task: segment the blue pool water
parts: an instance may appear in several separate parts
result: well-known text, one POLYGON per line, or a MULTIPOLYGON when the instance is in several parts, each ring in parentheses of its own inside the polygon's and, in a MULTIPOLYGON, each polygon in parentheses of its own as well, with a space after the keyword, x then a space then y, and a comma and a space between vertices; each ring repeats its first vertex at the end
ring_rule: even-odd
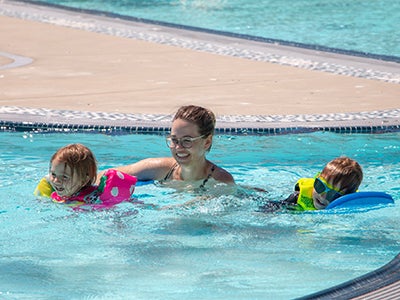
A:
POLYGON ((134 17, 171 23, 243 34, 287 41, 376 54, 400 57, 400 33, 398 26, 400 19, 400 1, 382 0, 367 1, 361 0, 283 0, 279 1, 267 0, 252 1, 244 0, 165 0, 161 1, 147 0, 104 1, 92 0, 67 1, 63 0, 48 0, 39 2, 57 4, 72 7, 110 12, 134 17))
MULTIPOLYGON (((188 207, 177 207, 166 210, 157 210, 148 205, 141 206, 125 203, 109 211, 75 212, 68 207, 35 198, 32 192, 38 181, 47 171, 49 158, 56 149, 66 144, 79 141, 90 147, 96 155, 101 169, 112 166, 129 163, 150 156, 168 156, 169 152, 162 137, 155 135, 133 135, 111 136, 96 134, 39 134, 2 132, 0 148, 0 217, 2 225, 0 229, 0 299, 276 299, 291 299, 324 289, 362 275, 387 263, 400 252, 400 133, 373 135, 320 133, 277 136, 217 136, 208 158, 232 172, 241 188, 241 193, 230 195, 209 190, 207 200, 188 207), (324 163, 339 155, 347 155, 358 160, 364 170, 365 177, 360 189, 364 191, 384 191, 392 195, 396 203, 392 206, 364 212, 342 214, 311 213, 305 214, 264 214, 256 212, 258 205, 272 199, 281 199, 290 193, 297 178, 312 176, 323 167, 324 163), (267 188, 268 193, 252 192, 247 186, 267 188)), ((203 196, 192 192, 178 192, 169 187, 147 185, 136 188, 135 196, 146 203, 161 206, 177 204, 203 196)))

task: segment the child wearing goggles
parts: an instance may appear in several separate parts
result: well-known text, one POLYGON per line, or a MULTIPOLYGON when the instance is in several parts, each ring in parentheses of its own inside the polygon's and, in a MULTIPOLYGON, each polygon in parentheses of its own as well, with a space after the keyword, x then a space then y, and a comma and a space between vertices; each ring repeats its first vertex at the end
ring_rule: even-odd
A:
POLYGON ((327 163, 323 170, 313 178, 300 178, 295 185, 295 192, 291 194, 288 198, 282 201, 268 203, 260 209, 265 212, 271 212, 283 208, 302 211, 307 210, 316 210, 325 209, 331 202, 344 195, 356 192, 363 178, 363 174, 361 166, 354 160, 347 157, 338 157, 327 163))

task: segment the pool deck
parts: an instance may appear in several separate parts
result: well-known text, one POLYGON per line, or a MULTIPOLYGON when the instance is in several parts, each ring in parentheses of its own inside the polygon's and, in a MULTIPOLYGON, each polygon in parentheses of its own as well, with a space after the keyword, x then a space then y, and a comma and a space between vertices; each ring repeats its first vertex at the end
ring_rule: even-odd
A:
POLYGON ((400 126, 400 63, 262 42, 212 33, 140 22, 14 1, 0 0, 0 122, 28 122, 130 126, 168 126, 173 113, 180 105, 195 104, 211 108, 217 114, 217 127, 246 127, 269 128, 281 127, 374 126, 400 126))

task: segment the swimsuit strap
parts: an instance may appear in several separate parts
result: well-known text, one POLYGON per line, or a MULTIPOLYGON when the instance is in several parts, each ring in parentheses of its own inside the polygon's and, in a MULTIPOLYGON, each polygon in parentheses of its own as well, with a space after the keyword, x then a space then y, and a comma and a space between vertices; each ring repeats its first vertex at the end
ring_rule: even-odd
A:
POLYGON ((171 168, 162 181, 165 181, 169 179, 170 178, 177 167, 178 165, 178 163, 175 163, 171 168))
POLYGON ((202 183, 199 187, 200 189, 204 189, 205 187, 205 185, 211 177, 215 169, 215 165, 213 164, 210 172, 206 178, 204 179, 202 183))
MULTIPOLYGON (((175 170, 178 166, 178 163, 175 163, 171 168, 164 178, 164 179, 160 181, 161 183, 169 179, 171 179, 170 178, 175 170)), ((215 165, 213 164, 211 168, 211 170, 207 177, 205 178, 199 188, 202 189, 204 189, 205 185, 211 177, 213 173, 215 170, 215 165)))

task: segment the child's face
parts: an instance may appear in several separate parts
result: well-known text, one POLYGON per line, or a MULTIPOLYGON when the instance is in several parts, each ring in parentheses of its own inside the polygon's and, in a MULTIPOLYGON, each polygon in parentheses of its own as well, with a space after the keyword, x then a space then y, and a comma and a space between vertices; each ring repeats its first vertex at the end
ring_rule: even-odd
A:
POLYGON ((320 176, 315 179, 313 191, 312 195, 314 207, 317 209, 324 209, 333 201, 343 195, 341 191, 341 184, 340 182, 334 187, 331 180, 326 180, 320 176))
POLYGON ((79 191, 85 184, 84 180, 83 180, 77 176, 76 171, 72 176, 72 171, 70 167, 65 164, 65 162, 62 162, 55 158, 52 163, 50 168, 49 175, 50 182, 52 186, 56 192, 60 197, 68 197, 79 191))

